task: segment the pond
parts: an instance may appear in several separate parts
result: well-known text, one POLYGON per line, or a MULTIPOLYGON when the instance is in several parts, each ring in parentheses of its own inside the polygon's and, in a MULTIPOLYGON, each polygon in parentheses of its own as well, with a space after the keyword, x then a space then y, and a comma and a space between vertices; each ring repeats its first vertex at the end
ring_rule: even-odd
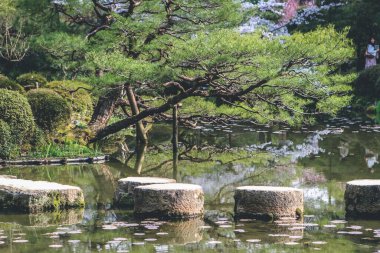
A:
MULTIPOLYGON (((295 130, 287 128, 275 129, 267 127, 255 128, 234 124, 226 126, 203 126, 196 129, 180 129, 180 139, 182 146, 178 168, 173 170, 170 150, 171 128, 167 125, 156 125, 150 135, 150 146, 144 156, 123 157, 119 155, 119 160, 129 160, 126 164, 116 161, 105 164, 63 166, 17 167, 1 168, 1 174, 13 175, 23 179, 52 181, 81 187, 84 191, 86 204, 85 208, 52 213, 32 214, 0 213, 0 252, 160 252, 312 252, 316 251, 331 252, 380 252, 380 221, 345 220, 344 197, 345 182, 355 179, 380 179, 380 167, 377 156, 380 152, 380 128, 365 122, 339 118, 326 122, 323 127, 295 130), (132 175, 173 177, 182 182, 202 185, 205 195, 205 209, 220 215, 211 222, 206 222, 202 219, 182 221, 163 221, 154 219, 138 220, 133 215, 133 210, 119 210, 112 206, 113 196, 118 179, 132 175), (289 186, 303 189, 305 196, 305 216, 303 221, 283 220, 268 222, 249 220, 232 221, 234 187, 243 185, 264 185, 289 186)), ((133 148, 133 140, 129 145, 133 148)))

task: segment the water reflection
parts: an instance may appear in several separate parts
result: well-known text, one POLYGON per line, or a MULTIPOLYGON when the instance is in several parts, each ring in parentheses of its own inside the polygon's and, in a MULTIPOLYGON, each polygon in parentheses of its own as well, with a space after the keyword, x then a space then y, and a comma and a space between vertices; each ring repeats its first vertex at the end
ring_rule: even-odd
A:
MULTIPOLYGON (((302 129, 298 132, 287 129, 254 129, 236 126, 218 127, 207 126, 194 130, 180 129, 181 150, 178 157, 177 169, 173 170, 171 147, 171 127, 161 126, 152 132, 149 142, 150 146, 145 146, 132 156, 124 151, 124 163, 111 163, 99 165, 11 168, 2 168, 2 174, 15 175, 19 178, 50 181, 79 186, 85 191, 86 209, 59 213, 50 213, 39 216, 0 214, 0 252, 48 252, 56 250, 47 246, 61 247, 66 252, 108 251, 113 252, 164 252, 205 251, 214 250, 234 252, 249 251, 291 252, 296 251, 312 251, 316 248, 326 252, 373 252, 379 249, 380 223, 360 221, 345 223, 334 220, 344 220, 344 206, 343 197, 346 181, 367 178, 380 178, 378 155, 380 151, 380 135, 377 128, 367 126, 343 127, 350 123, 342 119, 323 130, 302 129), (206 198, 206 208, 232 212, 234 188, 243 185, 267 185, 290 186, 304 189, 305 195, 305 211, 307 215, 301 224, 291 220, 269 223, 245 220, 206 224, 201 220, 170 222, 156 220, 134 221, 132 210, 116 210, 111 206, 117 179, 138 174, 142 176, 176 177, 178 181, 203 185, 206 198), (13 243, 14 239, 29 241, 13 243)), ((129 143, 121 149, 135 148, 129 143)))
POLYGON ((23 226, 28 226, 41 227, 63 225, 73 225, 82 222, 84 215, 84 209, 81 208, 79 209, 62 210, 54 212, 48 212, 28 214, 24 214, 18 213, 20 214, 10 213, 4 213, 0 215, 0 223, 5 222, 16 223, 23 226))

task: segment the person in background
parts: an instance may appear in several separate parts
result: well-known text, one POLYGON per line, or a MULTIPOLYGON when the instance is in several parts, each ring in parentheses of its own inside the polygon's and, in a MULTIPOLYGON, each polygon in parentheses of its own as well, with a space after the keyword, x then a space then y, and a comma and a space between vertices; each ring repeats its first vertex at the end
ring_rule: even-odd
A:
POLYGON ((379 49, 375 47, 375 39, 372 37, 370 40, 365 53, 365 69, 369 68, 370 67, 375 66, 377 63, 376 59, 378 55, 377 54, 379 53, 379 49))

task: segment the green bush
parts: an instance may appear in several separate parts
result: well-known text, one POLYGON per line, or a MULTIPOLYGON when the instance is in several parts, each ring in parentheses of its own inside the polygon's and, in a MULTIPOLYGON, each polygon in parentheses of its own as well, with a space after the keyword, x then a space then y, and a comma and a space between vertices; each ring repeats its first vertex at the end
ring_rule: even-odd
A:
POLYGON ((23 94, 25 93, 25 91, 23 87, 21 85, 5 76, 0 74, 0 89, 3 89, 17 91, 23 94))
POLYGON ((18 92, 4 89, 0 89, 0 119, 7 123, 11 128, 11 132, 12 138, 16 139, 20 145, 24 141, 28 141, 31 136, 34 132, 35 127, 33 115, 31 108, 26 97, 18 92))
POLYGON ((48 145, 49 143, 49 139, 47 135, 41 128, 37 127, 32 137, 30 142, 31 148, 33 151, 40 149, 40 148, 48 145))
POLYGON ((14 142, 13 144, 12 139, 11 130, 9 126, 5 121, 1 120, 0 121, 0 157, 1 159, 5 159, 9 158, 14 147, 14 142))
POLYGON ((33 73, 26 73, 21 75, 17 77, 16 81, 20 84, 27 90, 44 87, 46 85, 47 81, 45 77, 40 74, 31 72, 33 73))
POLYGON ((28 91, 27 96, 28 100, 33 112, 37 125, 43 130, 51 132, 64 125, 69 123, 71 115, 71 111, 70 107, 64 98, 57 93, 52 90, 41 88, 43 89, 39 89, 28 91))
POLYGON ((72 109, 74 115, 73 116, 74 119, 79 120, 89 121, 93 111, 93 101, 91 96, 88 90, 92 90, 90 85, 80 82, 76 81, 54 81, 47 84, 46 87, 52 89, 62 96, 70 105, 72 109))
POLYGON ((365 70, 360 73, 354 85, 354 88, 355 94, 361 96, 366 97, 372 99, 376 99, 380 97, 380 65, 379 65, 372 67, 365 70))

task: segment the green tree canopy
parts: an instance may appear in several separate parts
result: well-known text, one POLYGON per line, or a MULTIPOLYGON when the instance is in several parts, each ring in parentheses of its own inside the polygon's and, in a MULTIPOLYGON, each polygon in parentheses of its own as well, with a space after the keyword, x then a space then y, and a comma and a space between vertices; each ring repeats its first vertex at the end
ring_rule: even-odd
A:
POLYGON ((246 16, 237 0, 213 0, 177 1, 167 0, 119 1, 77 0, 55 1, 48 4, 44 1, 33 7, 31 1, 17 0, 16 3, 26 3, 22 8, 28 13, 36 13, 36 9, 41 8, 44 14, 32 18, 26 31, 32 30, 36 32, 30 41, 33 52, 42 56, 45 61, 45 70, 68 79, 79 79, 93 85, 100 96, 110 89, 121 89, 117 96, 113 96, 107 110, 100 106, 94 112, 110 115, 117 105, 132 105, 124 100, 125 91, 131 88, 135 92, 140 112, 128 113, 125 118, 102 129, 96 133, 95 140, 116 132, 148 117, 162 115, 174 105, 180 102, 184 104, 183 112, 193 115, 198 107, 204 109, 203 115, 208 114, 218 116, 222 114, 252 119, 260 123, 285 122, 294 125, 313 121, 313 116, 320 114, 334 114, 350 100, 348 84, 355 76, 340 74, 339 67, 353 55, 352 43, 347 37, 348 30, 335 31, 334 27, 319 28, 309 33, 296 33, 290 36, 276 37, 265 37, 260 32, 249 34, 241 34, 236 30, 246 16), (35 22, 42 22, 50 11, 53 18, 45 31, 35 28, 35 22))

